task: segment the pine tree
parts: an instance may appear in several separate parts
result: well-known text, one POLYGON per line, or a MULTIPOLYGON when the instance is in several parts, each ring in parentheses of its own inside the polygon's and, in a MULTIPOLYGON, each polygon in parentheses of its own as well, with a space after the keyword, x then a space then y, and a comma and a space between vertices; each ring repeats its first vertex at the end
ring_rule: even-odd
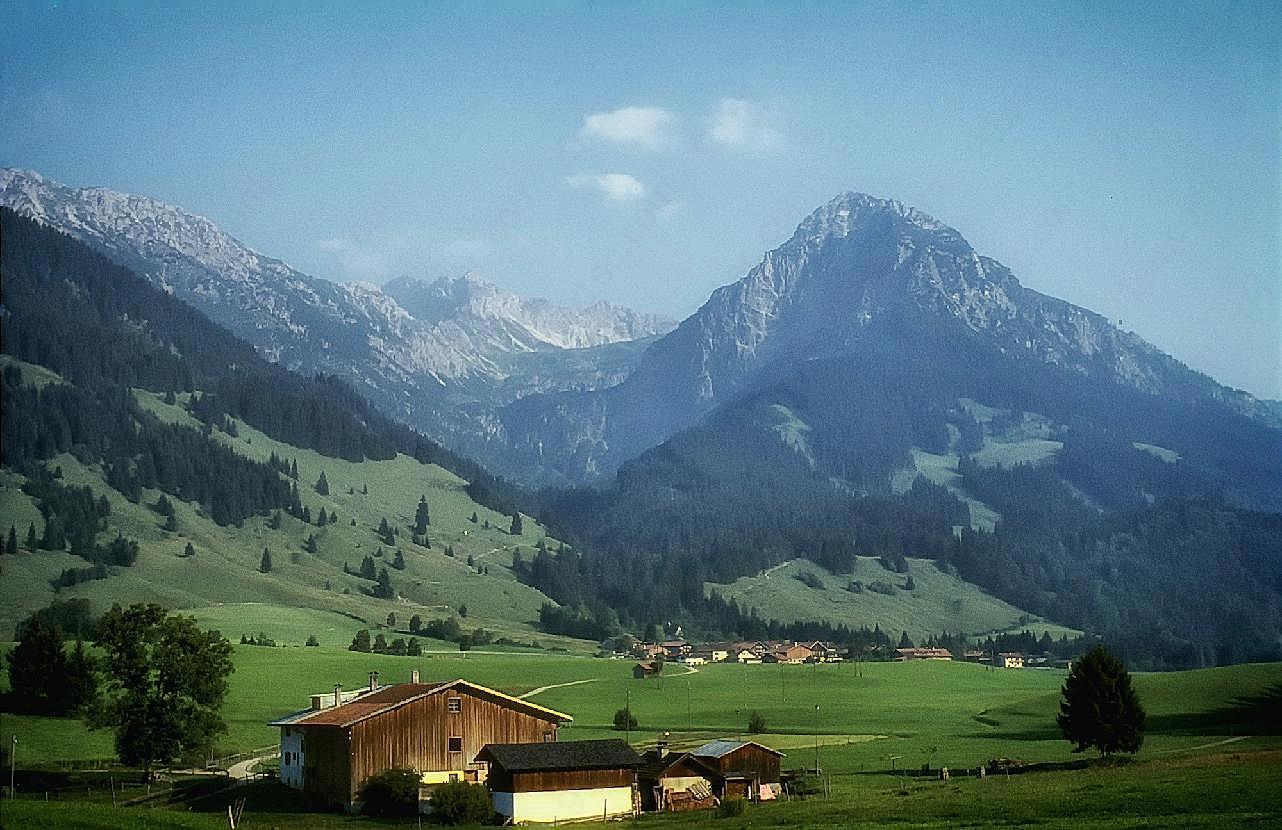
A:
POLYGON ((904 630, 899 643, 898 648, 913 648, 914 646, 913 641, 910 639, 906 630, 904 630))
POLYGON ((163 529, 168 532, 176 532, 178 529, 178 523, 176 518, 176 514, 171 514, 167 516, 163 526, 163 529))
POLYGON ((392 567, 399 570, 405 570, 406 565, 402 551, 398 548, 395 555, 392 567))
POLYGON ((414 528, 414 532, 419 535, 425 535, 430 524, 430 517, 429 508, 424 494, 422 495, 418 504, 416 511, 416 515, 414 528))
POLYGON ((411 637, 408 641, 406 649, 406 654, 409 656, 422 656, 422 648, 417 638, 411 637))
POLYGON ((277 530, 282 526, 283 518, 282 514, 280 510, 275 510, 268 522, 269 529, 277 530))
POLYGON ((310 634, 307 639, 305 643, 305 647, 319 647, 319 642, 315 634, 310 634))
POLYGON ((466 618, 468 615, 468 609, 466 604, 461 604, 458 609, 458 613, 461 618, 466 618))
POLYGON ((324 471, 322 470, 318 479, 314 487, 317 493, 323 496, 328 496, 330 492, 329 485, 324 471))
POLYGON ((298 466, 297 465, 296 459, 292 459, 289 474, 292 479, 297 480, 299 476, 298 466))
POLYGON ((391 583, 389 574, 386 568, 381 568, 378 573, 377 584, 374 590, 374 596, 386 599, 395 599, 395 592, 391 583))
POLYGON ((166 391, 164 398, 164 403, 171 406, 176 404, 176 397, 172 389, 166 391))
POLYGON ((477 524, 479 520, 477 513, 473 511, 470 517, 469 521, 474 524, 477 524))
POLYGON ((388 649, 388 645, 384 634, 378 633, 375 637, 373 645, 373 651, 376 653, 386 653, 388 649))
POLYGON ((37 536, 34 523, 30 523, 26 536, 25 545, 26 550, 34 552, 37 548, 37 536))
POLYGON ((268 548, 264 548, 261 559, 259 569, 261 573, 269 573, 272 569, 272 559, 268 548))
POLYGON ((376 579, 376 566, 372 557, 367 555, 362 561, 359 573, 361 577, 372 581, 376 579))
POLYGON ((523 531, 522 519, 518 510, 513 512, 509 531, 510 535, 517 536, 521 535, 523 531))
POLYGON ((362 629, 358 631, 349 647, 351 651, 367 653, 371 651, 371 644, 370 633, 368 629, 362 629))
POLYGON ((304 546, 307 552, 313 554, 317 553, 318 547, 315 534, 309 534, 304 546))
POLYGON ((324 507, 322 507, 319 512, 316 523, 319 528, 325 526, 330 523, 328 516, 324 507))
POLYGON ((420 615, 416 614, 410 618, 409 625, 409 629, 411 633, 418 633, 422 627, 422 620, 420 615))
POLYGON ((16 527, 11 524, 8 534, 5 546, 5 553, 12 555, 17 555, 18 547, 16 531, 16 527))
MULTIPOLYGON (((190 541, 188 541, 185 546, 183 554, 184 558, 189 558, 195 556, 196 551, 195 551, 194 547, 190 541)), ((267 564, 270 564, 269 559, 267 564)), ((266 550, 263 552, 266 553, 266 550)))
POLYGON ((1133 687, 1129 674, 1121 662, 1101 645, 1097 645, 1074 665, 1062 689, 1062 700, 1057 721, 1065 738, 1076 745, 1075 753, 1094 747, 1104 758, 1116 752, 1135 753, 1142 747, 1146 714, 1133 687))
POLYGON ((378 530, 378 534, 385 544, 391 546, 395 546, 395 539, 391 528, 386 518, 382 516, 378 530))
POLYGON ((397 620, 395 612, 389 612, 389 613, 386 619, 386 624, 388 628, 395 630, 397 620))

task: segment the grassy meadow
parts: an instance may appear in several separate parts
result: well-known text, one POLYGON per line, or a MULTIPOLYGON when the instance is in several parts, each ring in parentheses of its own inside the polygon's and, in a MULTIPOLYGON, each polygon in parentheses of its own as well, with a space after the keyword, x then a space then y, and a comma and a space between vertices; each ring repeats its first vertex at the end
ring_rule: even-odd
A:
MULTIPOLYGON (((881 824, 933 827, 994 824, 1045 827, 1169 827, 1274 826, 1282 817, 1282 738, 1256 735, 1250 725, 1221 716, 1233 700, 1261 693, 1282 681, 1282 664, 1257 664, 1188 672, 1134 675, 1150 718, 1145 745, 1133 760, 1104 767, 1072 752, 1053 723, 1064 673, 1050 670, 999 670, 971 664, 940 662, 809 665, 710 665, 693 672, 670 665, 658 679, 633 680, 630 662, 551 653, 433 652, 417 658, 356 654, 332 646, 315 649, 236 646, 236 667, 225 712, 230 728, 222 749, 229 751, 271 746, 277 734, 265 721, 304 706, 310 693, 361 686, 372 669, 386 681, 403 681, 414 667, 427 679, 469 678, 573 715, 561 740, 623 737, 609 727, 615 710, 629 703, 642 726, 627 736, 640 749, 669 731, 675 747, 690 747, 714 737, 743 736, 751 709, 764 714, 768 730, 757 739, 786 753, 785 768, 820 766, 829 793, 804 800, 750 807, 742 819, 720 819, 711 814, 645 817, 640 822, 658 827, 845 827, 881 824), (974 767, 999 756, 1050 768, 1007 776, 973 777, 974 767), (949 783, 921 773, 923 765, 953 770, 949 783)), ((15 827, 68 823, 89 827, 137 826, 161 813, 174 821, 153 826, 214 827, 219 816, 141 809, 125 811, 56 799, 48 803, 20 799, 5 808, 15 827)), ((75 722, 5 718, 3 729, 20 735, 19 763, 35 759, 43 743, 47 760, 79 754, 75 722)), ((248 826, 309 827, 377 824, 367 818, 254 812, 272 809, 272 792, 249 789, 248 826)), ((110 738, 93 732, 85 748, 110 738)))

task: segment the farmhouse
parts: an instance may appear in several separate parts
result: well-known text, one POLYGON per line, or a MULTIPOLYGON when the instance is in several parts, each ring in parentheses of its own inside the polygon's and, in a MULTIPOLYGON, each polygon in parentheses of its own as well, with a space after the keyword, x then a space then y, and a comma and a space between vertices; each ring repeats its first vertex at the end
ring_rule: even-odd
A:
POLYGON ((421 771, 423 784, 484 780, 486 768, 472 761, 483 746, 493 743, 554 742, 560 722, 573 720, 570 716, 461 679, 443 683, 420 683, 414 671, 411 683, 379 687, 373 673, 368 691, 348 701, 339 689, 331 699, 328 695, 313 697, 314 706, 271 722, 281 729, 281 781, 304 792, 314 803, 351 808, 364 781, 389 768, 411 768, 421 771))
POLYGON ((780 780, 780 763, 783 753, 753 741, 715 740, 687 753, 691 758, 709 771, 714 793, 720 798, 745 798, 754 800, 759 797, 762 785, 778 784, 780 780))
POLYGON ((767 663, 801 664, 813 658, 813 651, 804 644, 786 644, 767 652, 761 656, 761 661, 767 663))
POLYGON ((994 666, 1006 668, 1024 668, 1024 656, 1015 652, 1002 652, 997 654, 994 660, 994 666))
POLYGON ((954 655, 946 648, 916 647, 914 648, 897 648, 895 660, 900 661, 927 660, 952 660, 954 655))
POLYGON ((488 766, 487 786, 491 792, 495 810, 513 822, 555 822, 593 818, 608 818, 634 815, 639 806, 636 788, 636 772, 642 761, 635 751, 620 739, 547 743, 489 744, 482 748, 474 760, 488 766))

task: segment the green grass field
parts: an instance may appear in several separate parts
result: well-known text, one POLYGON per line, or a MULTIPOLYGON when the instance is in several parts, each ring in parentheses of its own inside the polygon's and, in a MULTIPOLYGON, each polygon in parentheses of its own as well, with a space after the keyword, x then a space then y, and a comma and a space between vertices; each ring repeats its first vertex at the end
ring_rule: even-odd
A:
MULTIPOLYGON (((813 767, 818 757, 830 794, 785 804, 751 805, 744 818, 723 820, 709 814, 645 817, 641 822, 659 827, 805 827, 1009 825, 1058 828, 1275 826, 1282 817, 1282 737, 1254 735, 1250 723, 1231 725, 1219 714, 1234 699, 1257 694, 1282 680, 1282 664, 1263 664, 1167 674, 1137 674, 1134 678, 1150 724, 1143 750, 1122 766, 1078 768, 1089 756, 1074 755, 1053 724, 1063 672, 1039 670, 998 670, 970 664, 929 662, 779 666, 711 665, 691 673, 671 666, 657 679, 634 681, 630 662, 551 654, 435 654, 418 659, 363 655, 332 649, 237 647, 227 715, 232 728, 225 748, 246 749, 270 745, 276 736, 264 721, 305 705, 307 694, 363 684, 368 670, 379 670, 384 680, 404 680, 412 667, 433 679, 464 677, 520 695, 550 685, 531 699, 573 715, 576 721, 562 730, 562 740, 621 736, 608 727, 614 711, 629 702, 642 726, 628 737, 640 748, 669 731, 676 746, 691 746, 713 737, 742 736, 751 708, 764 713, 768 730, 756 739, 786 752, 784 767, 813 767), (977 779, 970 772, 994 756, 1061 767, 1056 770, 977 779), (955 774, 948 783, 915 773, 947 765, 955 774)), ((159 826, 214 827, 217 816, 21 800, 6 806, 10 828, 72 824, 87 827, 159 826)), ((370 819, 252 812, 254 826, 303 827, 371 825, 370 819)), ((25 753, 41 741, 38 723, 5 719, 4 730, 16 727, 25 753)))
POLYGON ((822 620, 854 627, 878 625, 896 641, 905 629, 914 640, 943 631, 964 633, 971 637, 1006 631, 1031 630, 1038 636, 1046 630, 1056 639, 1066 632, 1070 637, 1080 633, 1030 615, 971 584, 940 571, 931 560, 908 559, 915 590, 904 590, 907 575, 888 572, 874 557, 858 557, 853 573, 836 575, 807 560, 795 560, 770 572, 740 579, 728 586, 709 583, 706 588, 734 598, 741 606, 754 608, 763 618, 783 621, 822 620), (802 573, 812 574, 825 584, 823 588, 813 588, 794 577, 802 573), (874 581, 887 582, 894 590, 894 595, 881 594, 866 587, 874 581), (846 589, 854 579, 863 583, 864 589, 857 594, 846 589))

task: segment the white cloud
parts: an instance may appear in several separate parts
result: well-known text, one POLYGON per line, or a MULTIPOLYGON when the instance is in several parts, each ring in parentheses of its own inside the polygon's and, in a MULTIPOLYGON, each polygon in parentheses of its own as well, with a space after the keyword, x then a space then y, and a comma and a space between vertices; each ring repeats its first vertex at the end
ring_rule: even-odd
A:
POLYGON ((630 106, 607 112, 594 113, 586 116, 579 136, 586 140, 602 140, 616 144, 636 146, 648 149, 659 149, 672 145, 675 139, 671 132, 676 119, 672 112, 658 107, 644 107, 630 106))
POLYGON ((317 241, 317 249, 332 256, 342 272, 340 279, 379 282, 386 278, 390 269, 390 265, 386 257, 382 252, 365 248, 344 238, 328 238, 317 241))
POLYGON ((769 124, 770 116, 759 106, 748 99, 722 98, 708 124, 708 138, 717 144, 759 152, 769 152, 779 149, 784 143, 784 135, 769 124))
POLYGON ((625 173, 608 173, 590 174, 582 173, 566 177, 566 182, 572 187, 579 189, 591 187, 597 189, 609 200, 623 202, 644 199, 648 192, 646 186, 632 175, 625 173))
POLYGON ((684 210, 685 206, 683 202, 674 200, 665 203, 656 208, 655 213, 656 220, 666 221, 674 219, 680 215, 684 210))

